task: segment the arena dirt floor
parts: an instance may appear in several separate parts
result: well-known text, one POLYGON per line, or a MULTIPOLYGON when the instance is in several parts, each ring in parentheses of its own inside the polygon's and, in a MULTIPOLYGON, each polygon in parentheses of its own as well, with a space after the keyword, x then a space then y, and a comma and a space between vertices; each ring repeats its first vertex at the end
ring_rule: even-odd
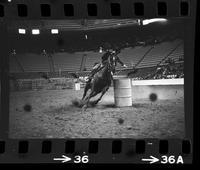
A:
POLYGON ((111 87, 96 107, 90 107, 83 114, 81 108, 77 107, 72 104, 72 100, 77 98, 80 99, 83 93, 83 88, 79 91, 71 90, 67 89, 63 90, 43 90, 35 91, 11 92, 10 97, 10 117, 9 115, 10 123, 9 136, 12 138, 184 138, 184 99, 182 98, 175 100, 158 100, 153 102, 149 100, 143 100, 133 101, 133 107, 116 108, 114 104, 113 90, 111 87))

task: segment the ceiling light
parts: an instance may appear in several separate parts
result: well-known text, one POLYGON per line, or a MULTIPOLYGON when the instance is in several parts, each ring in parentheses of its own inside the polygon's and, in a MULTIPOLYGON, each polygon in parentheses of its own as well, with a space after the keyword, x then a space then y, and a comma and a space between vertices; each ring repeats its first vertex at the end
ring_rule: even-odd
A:
POLYGON ((18 29, 19 34, 26 34, 26 30, 24 29, 20 29, 22 28, 18 29))
POLYGON ((51 29, 51 33, 54 34, 58 34, 59 30, 58 32, 58 29, 51 29))
POLYGON ((160 18, 156 18, 152 19, 147 19, 142 21, 142 24, 145 25, 155 22, 166 22, 167 20, 168 19, 160 18))
POLYGON ((40 30, 38 29, 32 29, 32 33, 33 35, 37 35, 40 34, 40 30))

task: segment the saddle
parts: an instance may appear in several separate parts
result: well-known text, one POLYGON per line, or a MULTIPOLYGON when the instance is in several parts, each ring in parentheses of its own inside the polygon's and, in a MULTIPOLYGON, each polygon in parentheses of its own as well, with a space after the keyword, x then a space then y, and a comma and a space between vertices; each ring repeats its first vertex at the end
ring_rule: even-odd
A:
POLYGON ((102 63, 99 63, 95 65, 89 75, 88 78, 87 82, 90 82, 93 78, 95 75, 96 74, 101 70, 104 68, 106 63, 100 64, 102 63))

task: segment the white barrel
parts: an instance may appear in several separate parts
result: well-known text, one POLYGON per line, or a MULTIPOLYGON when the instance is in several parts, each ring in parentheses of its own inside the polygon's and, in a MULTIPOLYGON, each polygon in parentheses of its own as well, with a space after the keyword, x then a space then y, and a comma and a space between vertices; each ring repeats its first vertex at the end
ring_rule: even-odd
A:
POLYGON ((117 78, 119 79, 114 79, 114 93, 115 105, 119 107, 132 106, 132 92, 131 79, 127 78, 117 78))
POLYGON ((75 83, 75 88, 74 86, 75 90, 80 90, 80 83, 75 83))

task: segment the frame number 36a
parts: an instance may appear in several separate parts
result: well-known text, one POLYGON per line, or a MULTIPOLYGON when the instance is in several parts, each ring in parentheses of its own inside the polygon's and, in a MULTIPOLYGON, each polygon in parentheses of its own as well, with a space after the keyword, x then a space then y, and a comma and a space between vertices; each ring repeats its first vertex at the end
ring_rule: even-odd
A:
POLYGON ((173 156, 167 156, 165 155, 160 158, 162 158, 161 163, 164 164, 168 163, 171 164, 179 164, 179 163, 183 164, 184 163, 183 160, 182 156, 178 156, 177 160, 175 157, 176 156, 171 155, 173 156))
POLYGON ((78 155, 77 154, 74 158, 74 163, 88 163, 89 161, 89 159, 87 155, 82 156, 78 155))

